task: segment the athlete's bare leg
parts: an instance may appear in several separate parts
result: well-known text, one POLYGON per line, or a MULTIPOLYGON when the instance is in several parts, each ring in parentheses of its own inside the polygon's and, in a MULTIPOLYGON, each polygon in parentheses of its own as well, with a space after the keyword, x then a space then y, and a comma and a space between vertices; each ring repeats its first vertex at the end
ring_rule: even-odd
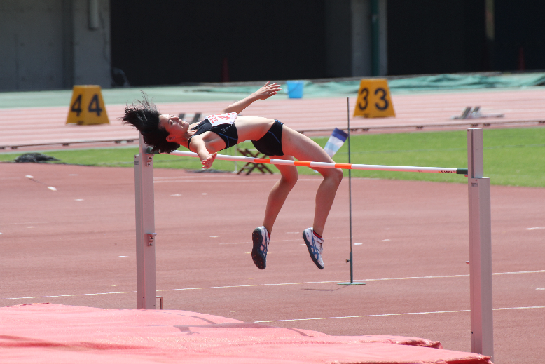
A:
MULTIPOLYGON (((263 222, 263 226, 270 232, 271 232, 276 219, 289 193, 296 184, 298 177, 297 167, 276 165, 281 174, 281 178, 273 187, 270 192, 265 210, 265 214, 263 222)), ((279 157, 275 155, 272 159, 294 159, 286 156, 279 157)))
MULTIPOLYGON (((330 168, 316 169, 324 178, 317 191, 315 202, 315 213, 313 225, 313 231, 319 235, 323 234, 325 224, 335 197, 339 185, 342 180, 343 174, 341 169, 330 168)), ((283 135, 282 133, 283 152, 287 155, 292 156, 299 160, 306 161, 327 162, 332 163, 334 162, 320 146, 309 138, 283 125, 283 135)))

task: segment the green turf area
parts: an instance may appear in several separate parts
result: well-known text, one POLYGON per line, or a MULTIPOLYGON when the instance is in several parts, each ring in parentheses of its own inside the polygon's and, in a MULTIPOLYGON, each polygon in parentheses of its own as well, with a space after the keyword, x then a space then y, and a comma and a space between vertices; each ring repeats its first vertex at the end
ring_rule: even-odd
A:
MULTIPOLYGON (((359 164, 373 164, 395 166, 411 166, 467 168, 467 131, 453 131, 352 135, 351 140, 351 162, 359 164)), ((545 127, 530 128, 484 129, 484 175, 491 178, 492 184, 501 185, 536 187, 545 187, 545 175, 543 171, 545 164, 545 127)), ((62 163, 95 166, 133 167, 133 155, 138 153, 137 148, 119 148, 54 151, 46 151, 42 153, 57 158, 62 163)), ((466 179, 461 175, 352 170, 352 176, 373 178, 452 182, 465 183, 466 179)), ((198 158, 163 155, 155 155, 153 165, 157 168, 180 168, 196 170, 201 169, 198 158)), ((216 160, 213 165, 216 170, 235 171, 234 162, 216 160)), ((333 158, 338 163, 348 162, 348 150, 346 142, 333 158)), ((26 152, 8 153, 0 153, 0 161, 12 161, 19 155, 26 152)), ((304 167, 299 167, 300 174, 314 174, 314 171, 304 167)), ((314 138, 323 148, 329 137, 314 138)), ((242 143, 240 147, 253 148, 252 143, 242 143)), ((233 148, 223 151, 223 154, 234 154, 233 148)), ((238 162, 239 170, 244 163, 238 162)), ((271 170, 277 170, 271 165, 271 170)))

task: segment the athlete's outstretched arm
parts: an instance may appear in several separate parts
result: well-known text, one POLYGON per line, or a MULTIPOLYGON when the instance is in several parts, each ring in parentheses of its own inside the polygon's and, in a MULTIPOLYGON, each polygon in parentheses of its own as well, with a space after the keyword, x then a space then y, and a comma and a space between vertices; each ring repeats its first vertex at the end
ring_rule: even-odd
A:
POLYGON ((282 89, 279 84, 267 82, 267 83, 255 92, 243 99, 234 103, 223 110, 224 113, 228 113, 233 112, 240 113, 247 107, 255 101, 260 100, 264 100, 272 96, 278 94, 276 93, 282 89))
POLYGON ((207 169, 211 167, 216 157, 217 153, 210 154, 202 137, 202 135, 197 135, 192 138, 190 143, 187 148, 197 153, 201 161, 203 168, 207 169))

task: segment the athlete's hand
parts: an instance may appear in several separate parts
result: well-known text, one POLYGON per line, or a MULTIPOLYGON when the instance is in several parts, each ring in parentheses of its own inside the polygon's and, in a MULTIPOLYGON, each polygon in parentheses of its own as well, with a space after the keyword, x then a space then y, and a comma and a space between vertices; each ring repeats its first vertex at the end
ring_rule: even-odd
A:
POLYGON ((277 92, 281 90, 281 86, 278 84, 267 81, 268 82, 254 93, 257 99, 262 100, 264 100, 268 98, 277 94, 277 92))
POLYGON ((212 165, 216 157, 217 153, 215 153, 213 154, 208 156, 205 160, 201 160, 203 170, 204 169, 209 169, 212 165))

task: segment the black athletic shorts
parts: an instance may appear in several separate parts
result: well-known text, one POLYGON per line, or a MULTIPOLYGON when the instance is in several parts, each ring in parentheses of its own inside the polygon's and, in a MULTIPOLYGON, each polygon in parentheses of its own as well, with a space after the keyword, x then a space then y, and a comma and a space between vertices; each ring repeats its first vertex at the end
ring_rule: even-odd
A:
POLYGON ((256 141, 252 140, 254 147, 260 152, 268 156, 283 156, 284 154, 282 150, 282 125, 284 124, 277 120, 273 124, 266 134, 260 139, 256 141))

